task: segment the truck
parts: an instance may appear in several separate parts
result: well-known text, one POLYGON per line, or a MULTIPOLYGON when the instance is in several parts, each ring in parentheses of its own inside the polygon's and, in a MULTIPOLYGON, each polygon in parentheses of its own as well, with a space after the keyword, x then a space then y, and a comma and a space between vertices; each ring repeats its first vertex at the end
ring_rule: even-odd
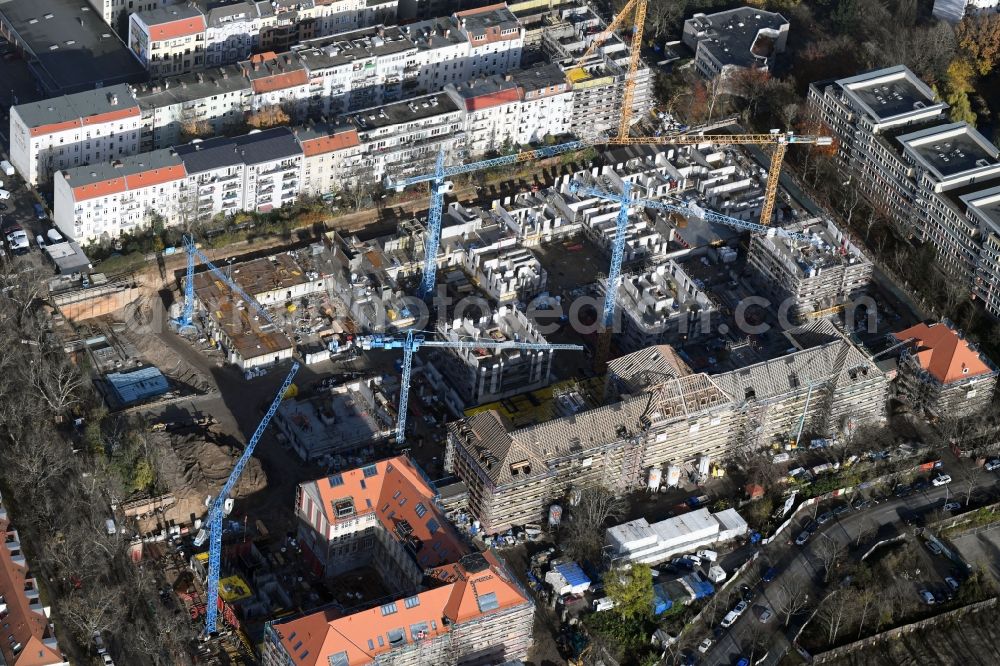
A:
POLYGON ((690 497, 687 501, 688 505, 692 508, 697 508, 704 505, 708 504, 710 500, 708 496, 702 495, 703 496, 690 497))
POLYGON ((15 174, 15 170, 11 163, 6 160, 2 160, 4 161, 0 161, 0 171, 2 171, 4 175, 8 176, 12 176, 15 174))

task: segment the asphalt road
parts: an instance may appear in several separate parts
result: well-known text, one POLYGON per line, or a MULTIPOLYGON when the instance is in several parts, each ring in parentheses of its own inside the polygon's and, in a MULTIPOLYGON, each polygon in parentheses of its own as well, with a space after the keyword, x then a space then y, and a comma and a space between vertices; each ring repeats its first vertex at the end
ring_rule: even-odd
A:
MULTIPOLYGON (((902 523, 908 511, 917 512, 940 506, 944 500, 965 502, 970 483, 966 475, 968 460, 957 461, 949 456, 945 461, 944 472, 953 476, 952 484, 944 487, 932 487, 903 498, 892 498, 863 510, 850 511, 820 527, 803 547, 795 546, 793 540, 814 516, 812 512, 805 511, 783 534, 783 538, 762 548, 758 559, 760 563, 746 578, 748 583, 759 579, 760 574, 771 565, 780 573, 769 583, 758 583, 752 606, 767 606, 776 612, 767 625, 760 625, 755 613, 748 609, 733 626, 720 636, 701 662, 709 666, 734 664, 742 655, 751 658, 751 664, 764 657, 760 664, 776 665, 791 648, 790 640, 801 626, 801 620, 793 617, 787 629, 778 598, 782 589, 802 589, 808 593, 811 603, 827 594, 830 589, 819 586, 823 573, 822 559, 816 553, 817 544, 828 538, 844 549, 863 533, 878 529, 883 535, 915 529, 902 523), (765 657, 762 649, 752 650, 761 633, 771 633, 765 657)), ((984 473, 975 481, 974 492, 989 491, 1000 494, 1000 477, 993 473, 984 473)))

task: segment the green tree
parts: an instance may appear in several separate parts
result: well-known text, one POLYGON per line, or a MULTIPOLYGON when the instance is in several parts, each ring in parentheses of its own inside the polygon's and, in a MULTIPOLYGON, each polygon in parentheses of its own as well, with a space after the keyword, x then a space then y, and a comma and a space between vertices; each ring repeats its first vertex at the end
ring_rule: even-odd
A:
POLYGON ((955 30, 959 48, 971 61, 980 75, 985 76, 992 72, 1000 57, 1000 15, 992 13, 967 15, 959 24, 955 30))
POLYGON ((132 481, 133 488, 138 491, 147 491, 151 489, 155 482, 155 473, 152 465, 148 460, 142 459, 136 464, 134 470, 134 475, 132 481))
POLYGON ((975 72, 970 62, 963 58, 957 58, 949 64, 946 74, 946 85, 948 92, 944 99, 950 106, 950 116, 957 122, 967 122, 974 125, 977 117, 971 106, 969 95, 974 89, 975 72))
POLYGON ((605 589, 607 596, 615 602, 614 610, 623 619, 638 620, 648 618, 652 611, 652 606, 654 598, 652 576, 650 566, 643 564, 634 564, 628 569, 620 569, 609 571, 605 578, 605 589))

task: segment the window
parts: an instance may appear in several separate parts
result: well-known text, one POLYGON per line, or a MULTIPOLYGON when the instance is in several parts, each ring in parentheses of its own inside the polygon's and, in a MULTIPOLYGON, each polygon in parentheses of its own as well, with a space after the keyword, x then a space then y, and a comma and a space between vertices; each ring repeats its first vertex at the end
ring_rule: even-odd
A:
POLYGON ((439 523, 433 518, 427 521, 427 528, 431 535, 435 534, 439 529, 439 523))
MULTIPOLYGON (((348 653, 344 651, 329 656, 329 666, 349 666, 348 653)), ((369 645, 373 644, 371 640, 369 640, 369 645)))
POLYGON ((368 478, 376 476, 378 474, 378 470, 376 465, 369 465, 362 468, 363 473, 364 477, 368 478))
POLYGON ((477 598, 477 603, 480 611, 484 612, 498 608, 499 605, 495 591, 482 595, 477 598))
POLYGON ((407 501, 407 498, 405 497, 401 497, 398 502, 399 506, 401 507, 405 505, 407 501))
POLYGON ((420 605, 420 600, 418 596, 412 596, 404 600, 404 604, 407 609, 416 607, 420 605))
POLYGON ((341 474, 335 474, 328 477, 328 481, 331 487, 335 487, 343 485, 343 479, 341 474))
POLYGON ((390 603, 384 605, 380 608, 382 616, 387 616, 393 614, 397 612, 397 607, 394 601, 390 603))
POLYGON ((427 622, 420 622, 410 626, 411 639, 414 641, 419 641, 426 637, 428 632, 429 627, 427 622))
POLYGON ((415 508, 415 512, 418 518, 422 518, 427 512, 426 506, 422 503, 418 503, 415 508))

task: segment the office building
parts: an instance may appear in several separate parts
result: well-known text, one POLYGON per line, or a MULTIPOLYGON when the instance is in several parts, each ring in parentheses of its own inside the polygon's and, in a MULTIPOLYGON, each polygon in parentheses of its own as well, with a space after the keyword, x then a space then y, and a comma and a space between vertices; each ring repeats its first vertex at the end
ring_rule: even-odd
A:
POLYGON ((782 15, 753 7, 743 7, 711 14, 697 13, 684 22, 682 40, 695 54, 694 64, 697 72, 707 80, 719 77, 728 78, 737 72, 751 69, 769 71, 776 55, 784 52, 790 24, 782 15))

